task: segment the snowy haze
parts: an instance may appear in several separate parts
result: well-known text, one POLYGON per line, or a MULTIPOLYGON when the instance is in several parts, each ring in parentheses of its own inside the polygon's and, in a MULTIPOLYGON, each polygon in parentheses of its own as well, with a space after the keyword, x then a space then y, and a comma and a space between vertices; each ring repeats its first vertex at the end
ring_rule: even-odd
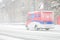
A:
POLYGON ((26 30, 26 29, 25 25, 12 25, 8 24, 7 26, 7 24, 3 24, 3 26, 1 23, 0 28, 0 39, 3 40, 60 40, 60 29, 59 25, 56 25, 54 29, 47 31, 30 31, 26 30))

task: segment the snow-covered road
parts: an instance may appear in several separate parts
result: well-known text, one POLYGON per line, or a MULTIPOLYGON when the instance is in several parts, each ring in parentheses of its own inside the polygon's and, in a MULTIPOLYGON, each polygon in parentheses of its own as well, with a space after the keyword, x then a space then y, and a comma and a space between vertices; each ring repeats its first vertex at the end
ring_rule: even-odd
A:
POLYGON ((0 38, 1 40, 60 40, 60 31, 59 28, 57 27, 57 29, 55 28, 54 30, 50 30, 50 31, 27 31, 24 25, 0 25, 0 38), (58 30, 57 29, 58 29, 58 30))
POLYGON ((23 40, 25 39, 20 39, 12 37, 1 35, 0 36, 0 40, 23 40))

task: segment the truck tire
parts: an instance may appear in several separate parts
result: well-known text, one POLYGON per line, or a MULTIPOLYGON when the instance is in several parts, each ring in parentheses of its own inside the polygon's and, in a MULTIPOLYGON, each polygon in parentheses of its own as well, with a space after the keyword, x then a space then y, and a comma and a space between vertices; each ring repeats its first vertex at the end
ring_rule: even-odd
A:
POLYGON ((49 30, 49 28, 46 28, 46 30, 49 30))
POLYGON ((32 31, 38 30, 37 29, 40 25, 40 23, 38 22, 32 22, 28 24, 28 29, 32 31))

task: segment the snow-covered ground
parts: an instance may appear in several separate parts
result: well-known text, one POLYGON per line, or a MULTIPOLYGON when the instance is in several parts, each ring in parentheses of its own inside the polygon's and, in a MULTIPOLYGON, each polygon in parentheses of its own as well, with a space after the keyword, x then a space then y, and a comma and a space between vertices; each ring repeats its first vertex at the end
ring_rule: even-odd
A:
POLYGON ((0 36, 0 40, 23 40, 25 39, 20 39, 12 37, 1 35, 0 36))
POLYGON ((47 31, 30 31, 26 30, 26 29, 25 25, 13 25, 7 24, 9 25, 4 24, 0 24, 0 40, 60 40, 60 26, 59 25, 55 25, 55 28, 51 30, 47 31))

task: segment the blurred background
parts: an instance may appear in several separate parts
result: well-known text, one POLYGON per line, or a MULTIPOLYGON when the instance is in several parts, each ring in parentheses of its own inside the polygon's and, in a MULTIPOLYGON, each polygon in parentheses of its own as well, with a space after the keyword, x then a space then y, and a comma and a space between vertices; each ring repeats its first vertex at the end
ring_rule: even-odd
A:
POLYGON ((0 0, 0 23, 25 23, 27 19, 27 13, 30 11, 39 11, 40 9, 40 5, 42 1, 44 4, 43 8, 45 9, 43 10, 49 10, 54 11, 55 21, 55 25, 56 23, 58 14, 59 16, 60 14, 60 0, 0 0))

